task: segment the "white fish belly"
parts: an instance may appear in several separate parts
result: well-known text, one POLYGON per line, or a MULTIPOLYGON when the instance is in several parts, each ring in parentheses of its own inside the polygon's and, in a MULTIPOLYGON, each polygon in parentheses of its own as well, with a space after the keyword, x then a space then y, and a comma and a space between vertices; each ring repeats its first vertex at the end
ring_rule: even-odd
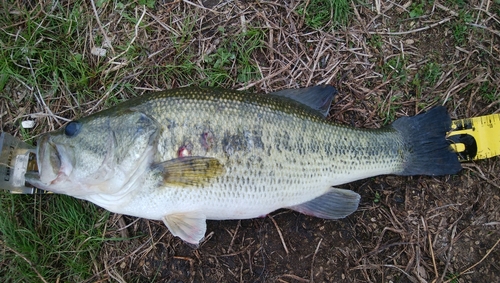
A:
POLYGON ((332 164, 310 164, 306 167, 298 166, 287 162, 276 167, 276 162, 264 162, 260 168, 233 167, 229 167, 225 175, 217 178, 216 182, 204 187, 158 187, 156 181, 141 182, 133 194, 128 198, 127 203, 123 203, 110 211, 146 218, 160 220, 166 215, 190 212, 201 212, 209 219, 217 220, 234 219, 245 219, 263 216, 275 210, 300 204, 309 201, 326 193, 330 187, 375 175, 390 173, 393 166, 383 166, 383 164, 373 164, 373 166, 359 166, 351 170, 347 170, 353 165, 334 173, 332 164))

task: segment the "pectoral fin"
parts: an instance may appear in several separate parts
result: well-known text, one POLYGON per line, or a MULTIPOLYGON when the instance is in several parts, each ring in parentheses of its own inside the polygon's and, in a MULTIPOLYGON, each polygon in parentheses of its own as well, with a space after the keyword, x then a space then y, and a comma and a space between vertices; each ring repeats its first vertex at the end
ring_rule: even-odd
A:
POLYGON ((201 240, 203 239, 206 232, 206 217, 204 214, 196 212, 189 212, 187 213, 183 213, 173 214, 167 215, 163 217, 163 221, 173 235, 178 237, 187 242, 193 244, 198 245, 201 240))
POLYGON ((347 190, 335 188, 331 188, 329 192, 305 203, 290 207, 288 208, 308 215, 309 215, 321 218, 330 219, 337 219, 346 217, 358 209, 360 199, 360 195, 350 190, 347 190))
POLYGON ((163 162, 155 165, 160 168, 165 185, 186 187, 191 186, 202 186, 208 183, 212 179, 224 173, 224 167, 217 159, 213 158, 194 156, 187 157, 182 157, 163 162))

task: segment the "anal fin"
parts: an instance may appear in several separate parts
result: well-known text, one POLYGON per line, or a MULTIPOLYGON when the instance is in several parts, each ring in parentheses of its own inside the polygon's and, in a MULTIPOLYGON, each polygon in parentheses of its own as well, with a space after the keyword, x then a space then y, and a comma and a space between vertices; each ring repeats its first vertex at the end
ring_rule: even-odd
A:
POLYGON ((288 208, 302 213, 308 215, 326 219, 339 219, 347 216, 357 210, 360 199, 360 195, 350 190, 331 188, 328 192, 310 201, 297 205, 289 207, 288 208))
POLYGON ((173 235, 178 237, 187 242, 193 244, 198 245, 205 235, 206 231, 206 217, 204 214, 197 212, 189 212, 185 213, 180 213, 167 215, 163 217, 163 221, 167 227, 173 235))

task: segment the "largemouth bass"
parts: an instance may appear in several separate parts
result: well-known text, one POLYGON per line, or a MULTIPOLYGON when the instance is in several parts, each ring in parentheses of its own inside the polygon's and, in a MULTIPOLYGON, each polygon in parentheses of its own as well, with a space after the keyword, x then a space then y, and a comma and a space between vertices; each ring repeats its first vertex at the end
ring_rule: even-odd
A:
POLYGON ((63 129, 40 136, 37 147, 37 159, 39 173, 26 176, 28 182, 42 189, 72 196, 90 201, 112 212, 163 221, 171 232, 189 243, 198 244, 206 233, 206 219, 247 219, 264 215, 281 208, 288 208, 306 214, 328 219, 337 219, 345 217, 357 209, 360 197, 356 192, 331 187, 380 174, 413 175, 440 175, 457 173, 461 168, 457 156, 451 150, 445 136, 452 123, 444 107, 438 107, 418 116, 400 118, 391 125, 380 129, 360 129, 334 124, 325 118, 336 90, 331 86, 317 86, 303 89, 286 90, 264 96, 229 90, 190 87, 149 94, 122 103, 117 106, 69 123, 63 129))

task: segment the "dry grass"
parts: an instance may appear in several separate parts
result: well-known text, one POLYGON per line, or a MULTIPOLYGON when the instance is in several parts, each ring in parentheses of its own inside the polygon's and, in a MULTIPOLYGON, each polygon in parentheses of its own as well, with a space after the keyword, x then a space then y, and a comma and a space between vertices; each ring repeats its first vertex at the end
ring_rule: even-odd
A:
MULTIPOLYGON (((352 1, 353 18, 347 27, 333 30, 313 30, 306 26, 304 17, 295 11, 303 1, 163 1, 157 1, 154 9, 134 3, 118 9, 115 1, 103 1, 99 7, 92 1, 82 4, 88 24, 79 31, 80 43, 75 49, 95 71, 87 84, 94 95, 75 98, 79 91, 60 84, 55 92, 35 78, 32 85, 13 79, 1 95, 22 95, 35 97, 21 109, 2 99, 0 106, 2 130, 20 134, 15 124, 28 116, 39 124, 32 135, 57 128, 68 119, 89 114, 141 93, 195 84, 215 85, 224 87, 261 92, 319 84, 332 84, 340 90, 329 118, 355 127, 380 127, 401 116, 415 114, 439 104, 445 105, 455 119, 500 112, 500 3, 488 0, 471 0, 466 3, 450 1, 427 3, 419 17, 410 18, 409 13, 418 1, 376 1, 352 1), (263 37, 259 44, 244 58, 239 55, 248 51, 246 34, 250 29, 263 37), (220 68, 207 58, 225 50, 236 55, 220 68), (238 80, 243 67, 256 71, 248 80, 238 80), (90 52, 95 47, 106 49, 108 54, 102 58, 90 52), (233 50, 229 42, 237 43, 233 50)), ((466 165, 460 175, 436 178, 424 177, 378 177, 345 186, 361 193, 363 200, 360 210, 343 221, 327 221, 312 218, 288 211, 279 211, 266 218, 240 221, 209 221, 207 239, 197 250, 172 237, 162 223, 114 215, 107 224, 106 237, 137 237, 127 241, 105 242, 89 281, 143 282, 147 281, 196 282, 443 282, 499 282, 498 250, 500 217, 499 157, 466 165)))

